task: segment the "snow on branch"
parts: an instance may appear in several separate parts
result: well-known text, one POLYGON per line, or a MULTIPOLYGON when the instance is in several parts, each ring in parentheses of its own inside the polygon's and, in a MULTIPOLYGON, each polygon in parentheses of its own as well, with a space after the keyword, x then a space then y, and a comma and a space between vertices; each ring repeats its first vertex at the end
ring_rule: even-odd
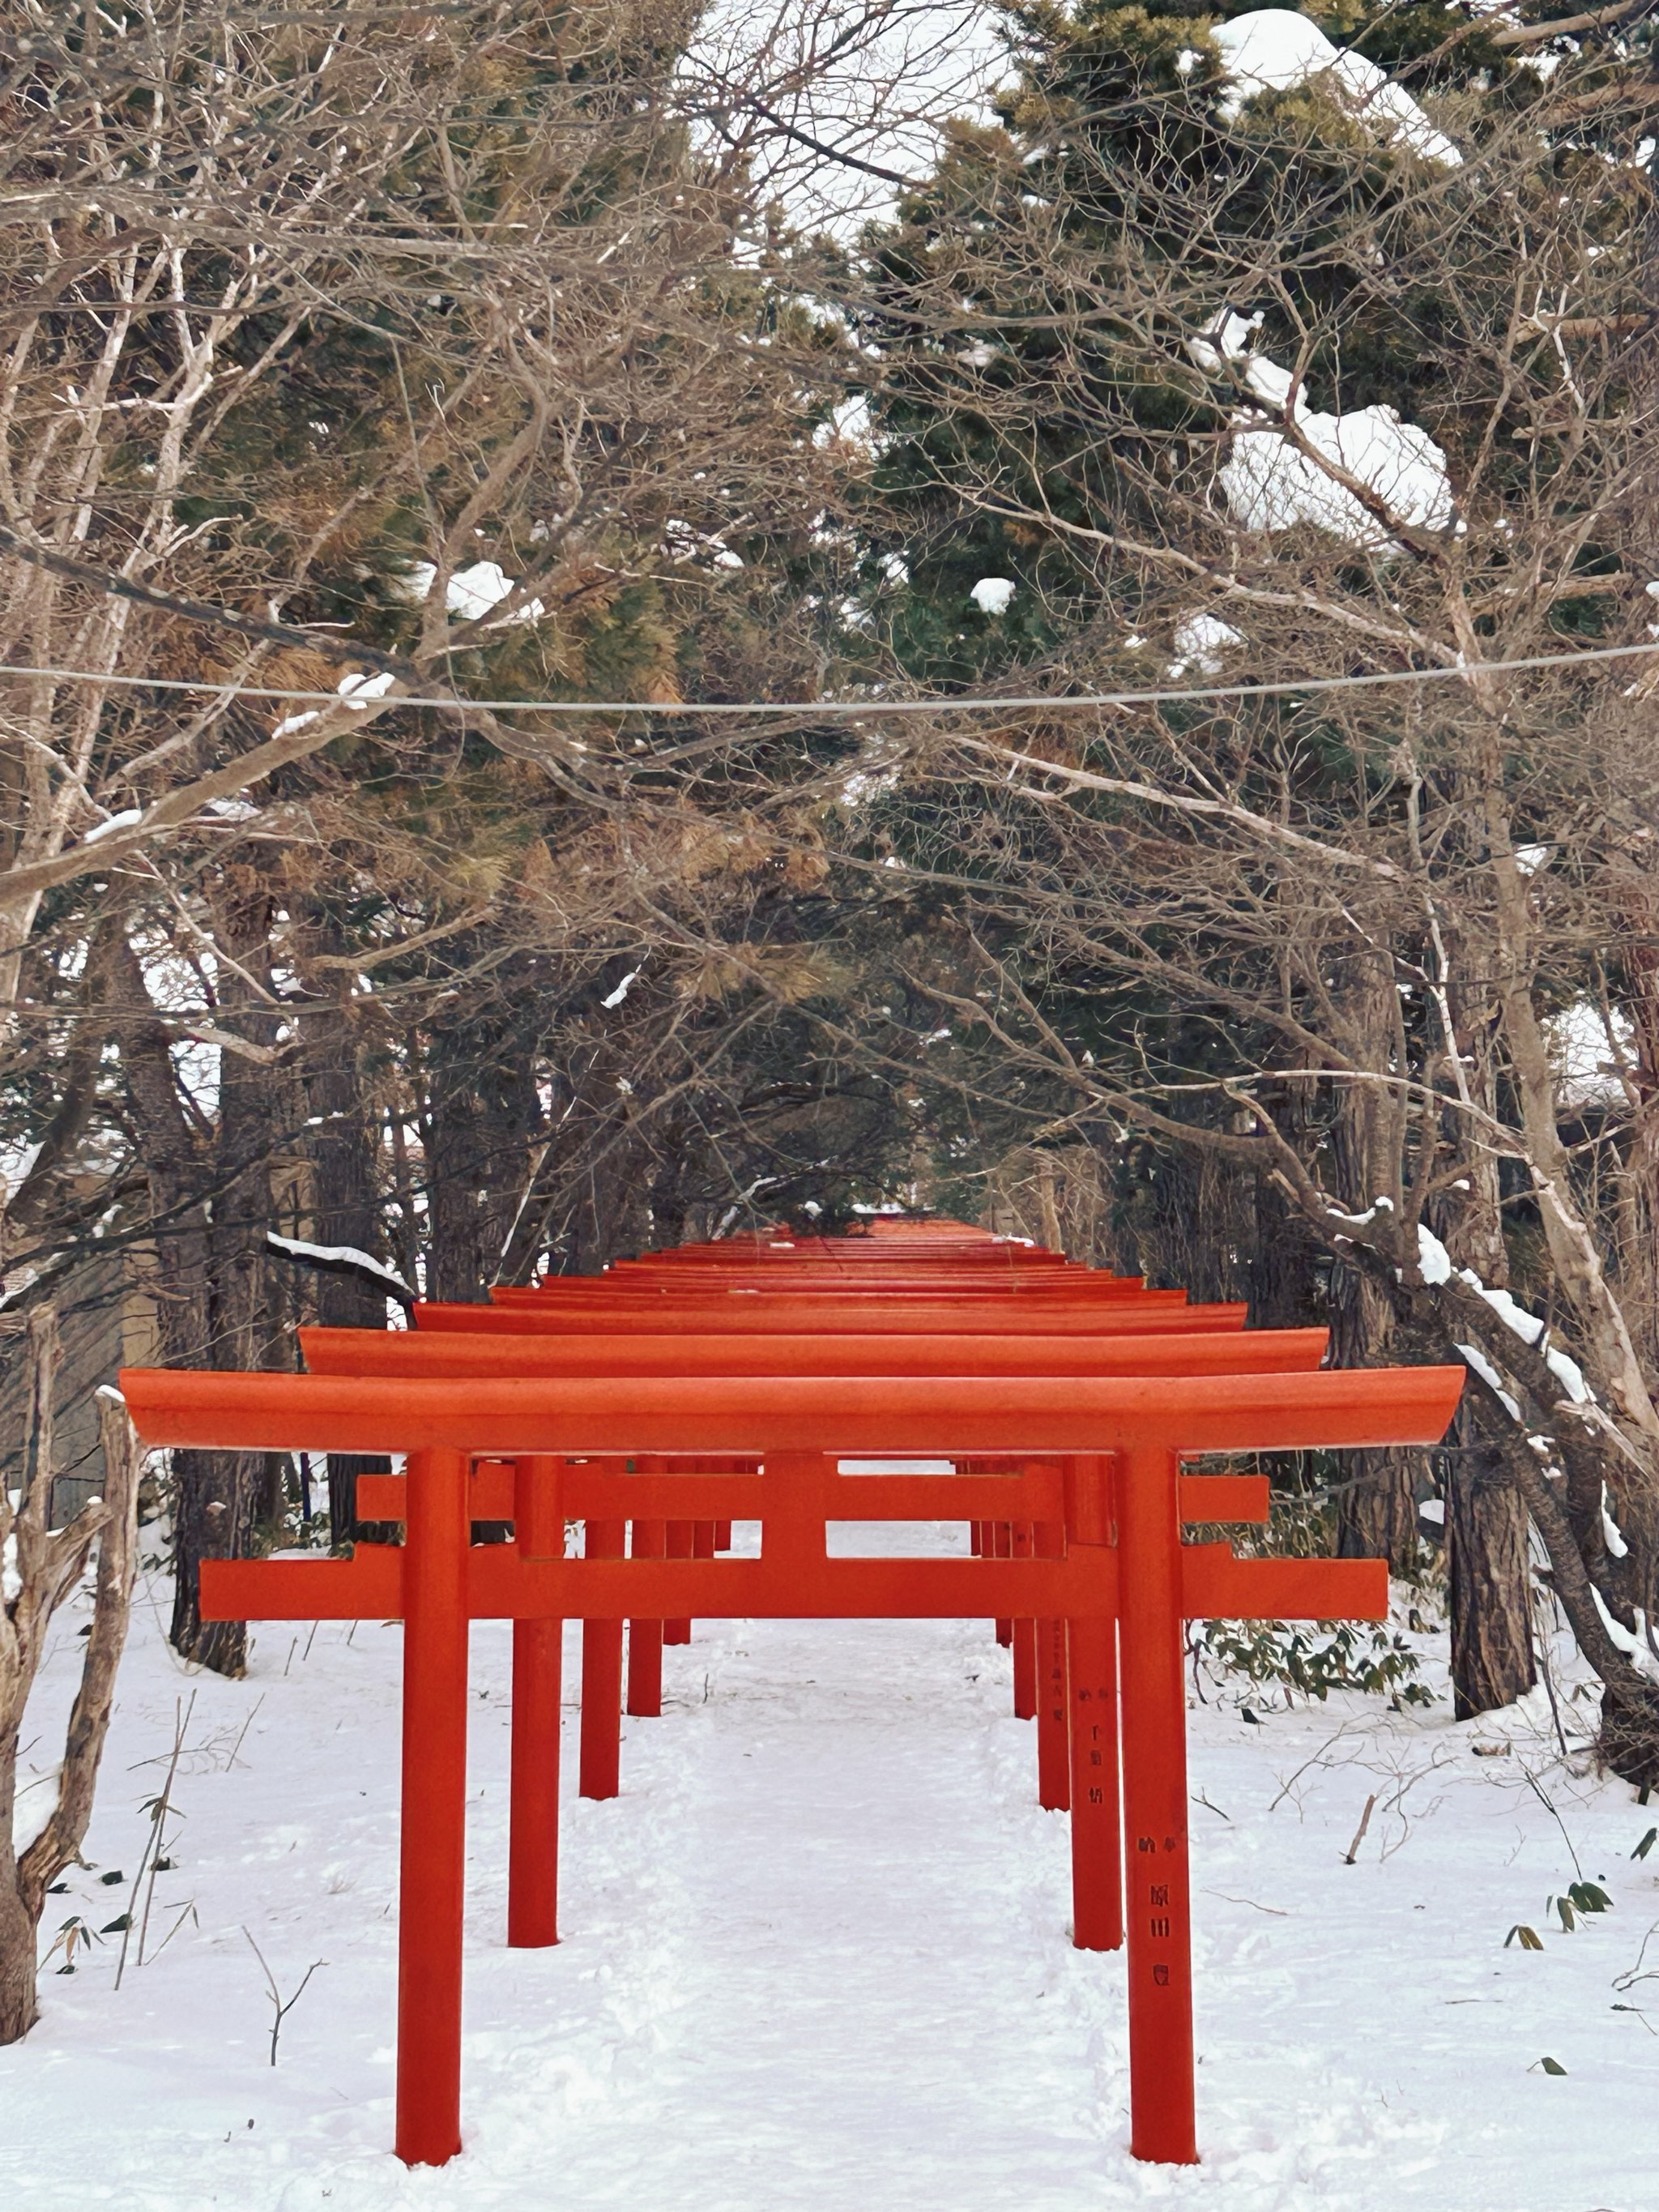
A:
POLYGON ((364 1274, 406 1307, 415 1303, 418 1294, 392 1269, 358 1248, 345 1246, 325 1246, 288 1237, 267 1230, 265 1240, 267 1246, 297 1261, 325 1271, 364 1274))

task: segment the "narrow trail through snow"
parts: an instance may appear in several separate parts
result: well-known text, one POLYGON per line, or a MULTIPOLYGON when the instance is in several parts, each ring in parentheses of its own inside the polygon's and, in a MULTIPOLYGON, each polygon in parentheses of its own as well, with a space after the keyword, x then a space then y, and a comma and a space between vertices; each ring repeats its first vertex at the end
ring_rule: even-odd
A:
MULTIPOLYGON (((549 1954, 505 1949, 507 1632, 492 1622, 474 1633, 464 2156, 446 2170, 407 2172, 390 2156, 399 1630, 380 1624, 263 1626, 247 1682, 185 1674, 149 1619, 139 1623, 85 1872, 52 1907, 100 1924, 124 1909, 178 1700, 195 1693, 173 1869, 157 1887, 157 1926, 191 1907, 168 1948, 113 1991, 113 1937, 75 1978, 46 1973, 40 2027, 0 2058, 0 2201, 9 2212, 1114 2212, 1143 2205, 1290 2212, 1659 2212, 1659 2039, 1639 2012, 1646 1988, 1614 1989, 1659 1914, 1655 1863, 1629 1858, 1650 1820, 1625 1787, 1553 1763, 1547 1712, 1527 1708, 1457 1727, 1444 1704, 1401 1717, 1359 1698, 1243 1723, 1234 1705, 1193 1712, 1198 1999, 1200 2168, 1160 2171, 1127 2159, 1121 1961, 1072 1951, 1065 1820, 1035 1806, 1035 1731, 1011 1718, 1008 1666, 985 1623, 699 1623, 692 1646, 669 1650, 665 1717, 626 1723, 622 1798, 596 1805, 574 1796, 575 1711, 567 1711, 562 1943, 549 1954), (1606 1876, 1615 1911, 1558 1939, 1544 1905, 1573 1878, 1563 1825, 1592 1880, 1606 1876), (288 1991, 320 1959, 269 2066, 269 2012, 246 1928, 288 1991), (1381 1799, 1359 1865, 1342 1863, 1365 1796, 1381 1799), (1545 1931, 1543 1954, 1503 1948, 1517 1919, 1545 1931), (1525 1782, 1540 1774, 1559 1825, 1525 1782)), ((74 1622, 54 1656, 52 1690, 67 1705, 74 1622)))

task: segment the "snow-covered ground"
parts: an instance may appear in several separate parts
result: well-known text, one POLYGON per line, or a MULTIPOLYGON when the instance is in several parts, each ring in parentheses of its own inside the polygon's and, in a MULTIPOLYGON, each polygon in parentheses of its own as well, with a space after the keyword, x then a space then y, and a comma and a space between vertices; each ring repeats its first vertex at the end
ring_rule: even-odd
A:
MULTIPOLYGON (((1458 1727, 1444 1701, 1401 1716, 1361 1698, 1244 1721, 1235 1705, 1195 1708, 1192 1717, 1200 2167, 1149 2169, 1127 2157, 1121 1961, 1069 1948, 1066 1821, 1034 1803, 1035 1729, 1010 1717, 1009 1667, 984 1623, 700 1623, 692 1646, 670 1650, 665 1717, 627 1724, 621 1800, 567 1802, 562 1946, 537 1954, 504 1948, 508 1632, 493 1622, 475 1632, 464 2156, 445 2170, 408 2172, 391 2156, 399 1630, 380 1624, 261 1626, 246 1682, 189 1674, 167 1650, 158 1586, 137 1626, 88 1857, 48 1916, 106 1923, 126 1905, 146 1826, 181 1699, 196 1697, 177 1795, 176 1868, 159 1881, 151 1940, 191 1906, 167 1948, 113 1990, 116 1937, 72 1977, 43 1977, 44 2018, 24 2045, 0 2052, 0 2203, 10 2212, 586 2212, 647 2206, 684 2212, 1093 2212, 1144 2206, 1287 2212, 1647 2212, 1659 2206, 1659 1978, 1620 1987, 1659 1917, 1659 1855, 1630 1856, 1659 1811, 1559 1760, 1544 1705, 1458 1727), (1615 1908, 1564 1935, 1546 1903, 1577 1877, 1569 1844, 1615 1908), (321 1960, 269 2063, 270 2006, 247 1929, 287 1993, 321 1960), (1370 1793, 1379 1799, 1356 1866, 1343 1863, 1370 1793), (1504 1945, 1517 1921, 1543 1936, 1541 1954, 1504 1945)), ((51 1690, 66 1696, 76 1620, 64 1619, 51 1690)), ((50 1757, 46 1711, 32 1758, 50 1757)))

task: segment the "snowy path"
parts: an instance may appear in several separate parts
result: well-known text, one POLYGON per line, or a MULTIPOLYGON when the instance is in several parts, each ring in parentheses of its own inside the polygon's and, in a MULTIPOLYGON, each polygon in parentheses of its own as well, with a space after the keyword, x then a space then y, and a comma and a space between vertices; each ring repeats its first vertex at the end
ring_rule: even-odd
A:
MULTIPOLYGON (((1455 1728, 1445 1704, 1403 1717, 1358 1701, 1245 1723, 1232 1709, 1194 1713, 1199 2021, 1200 2168, 1150 2170, 1127 2159, 1121 1962, 1070 1950, 1065 1821, 1035 1807, 1033 1729, 1010 1718, 1007 1665, 982 1623, 714 1623, 668 1657, 670 1705, 661 1721, 628 1723, 621 1801, 566 1805, 563 1944, 545 1954, 504 1949, 507 1631, 486 1623, 476 1633, 464 2158, 445 2171, 407 2173, 390 2157, 398 1630, 374 1625, 263 1629, 247 1683, 185 1677, 149 1620, 133 1653, 89 1857, 131 1875, 178 1697, 195 1692, 175 1870, 157 1887, 157 1924, 196 1906, 167 1950, 113 1990, 113 1940, 74 1978, 46 1975, 42 2025, 0 2061, 0 2201, 9 2211, 483 2212, 657 2206, 680 2212, 1073 2212, 1181 2205, 1253 2212, 1659 2212, 1659 2044, 1633 2006, 1659 1983, 1614 1990, 1659 1912, 1659 1860, 1628 1857, 1651 1820, 1624 1786, 1571 1777, 1530 1711, 1455 1728), (1545 1899, 1575 1877, 1561 1827, 1524 1780, 1537 1770, 1590 1880, 1605 1876, 1617 1910, 1570 1936, 1547 1931, 1545 1899), (245 1925, 289 1991, 313 1959, 326 1960, 284 2026, 277 2069, 268 2064, 269 2010, 245 1925), (1341 1863, 1368 1792, 1382 1796, 1358 1866, 1341 1863), (1515 1920, 1546 1933, 1543 1955, 1502 1948, 1515 1920), (1511 1756, 1472 1756, 1510 1731, 1511 1756), (1547 2051, 1566 2078, 1528 2070, 1547 2051)), ((129 1899, 90 1874, 51 1905, 100 1923, 129 1899)))

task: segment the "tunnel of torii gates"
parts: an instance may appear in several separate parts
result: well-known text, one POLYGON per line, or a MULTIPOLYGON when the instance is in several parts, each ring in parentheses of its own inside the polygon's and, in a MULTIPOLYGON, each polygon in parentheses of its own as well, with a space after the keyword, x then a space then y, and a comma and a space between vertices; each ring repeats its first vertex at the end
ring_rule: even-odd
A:
POLYGON ((862 1234, 808 1239, 763 1231, 494 1293, 491 1305, 416 1304, 412 1331, 302 1330, 306 1375, 126 1370, 121 1388, 148 1445, 394 1455, 404 1473, 358 1478, 359 1516, 404 1525, 401 1546, 359 1543, 349 1559, 204 1562, 201 1610, 210 1619, 401 1619, 404 1623, 396 2145, 405 2162, 441 2164, 459 2150, 468 1622, 489 1616, 513 1620, 508 1943, 528 1948, 556 1942, 562 1626, 584 1622, 580 1760, 583 1795, 617 1794, 623 1623, 629 1623, 628 1711, 660 1712, 662 1648, 700 1618, 987 1618, 1014 1647, 1016 1710, 1037 1720, 1040 1799, 1071 1815, 1074 1943, 1127 1952, 1132 2152, 1146 2160, 1195 2160, 1183 1623, 1204 1618, 1386 1619, 1389 1583, 1383 1561, 1237 1559, 1228 1543, 1183 1541, 1183 1526, 1266 1521, 1264 1477, 1182 1472, 1182 1456, 1275 1449, 1428 1444, 1441 1438, 1460 1397, 1462 1368, 1323 1370, 1323 1330, 1244 1330, 1242 1305, 1200 1305, 957 1223, 874 1218, 862 1234), (830 1557, 829 1522, 967 1522, 969 1557, 830 1557), (954 1473, 842 1473, 841 1460, 945 1460, 954 1473), (721 1559, 734 1520, 760 1523, 759 1557, 721 1559), (511 1542, 474 1541, 477 1522, 511 1522, 511 1542), (581 1556, 567 1557, 570 1523, 582 1523, 581 1556))

